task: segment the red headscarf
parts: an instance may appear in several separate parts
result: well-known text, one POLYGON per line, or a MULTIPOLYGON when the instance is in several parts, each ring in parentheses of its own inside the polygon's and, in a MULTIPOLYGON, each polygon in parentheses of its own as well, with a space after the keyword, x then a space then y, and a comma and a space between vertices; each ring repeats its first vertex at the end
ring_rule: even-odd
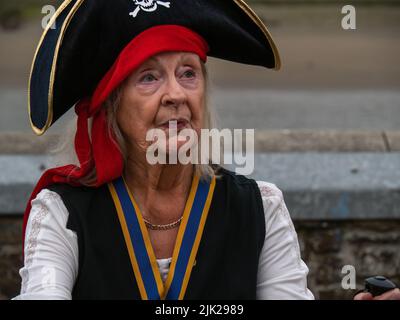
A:
POLYGON ((191 52, 197 54, 202 61, 206 62, 209 48, 207 43, 200 35, 185 27, 176 25, 161 25, 147 29, 134 38, 122 51, 113 65, 100 82, 91 98, 81 99, 74 108, 78 117, 77 124, 77 130, 75 138, 75 150, 79 160, 80 166, 70 165, 50 169, 44 172, 33 191, 27 205, 24 216, 23 229, 24 240, 26 227, 31 209, 31 202, 41 190, 53 184, 64 183, 74 186, 80 186, 79 180, 95 169, 97 178, 95 184, 96 188, 121 176, 123 171, 123 158, 120 150, 109 133, 105 109, 101 107, 110 94, 116 89, 127 76, 150 57, 162 52, 175 51, 191 52), (91 116, 93 118, 90 141, 88 129, 88 120, 91 116))

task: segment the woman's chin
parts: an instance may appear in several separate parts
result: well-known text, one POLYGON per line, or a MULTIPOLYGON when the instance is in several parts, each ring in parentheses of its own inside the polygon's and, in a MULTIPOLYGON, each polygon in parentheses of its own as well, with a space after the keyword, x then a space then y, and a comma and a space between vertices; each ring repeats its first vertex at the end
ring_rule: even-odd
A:
POLYGON ((181 163, 180 158, 185 158, 184 162, 187 163, 187 158, 191 155, 192 151, 196 145, 196 143, 191 141, 173 141, 167 140, 166 144, 162 146, 158 145, 158 153, 161 158, 165 159, 167 163, 165 164, 174 164, 181 163))

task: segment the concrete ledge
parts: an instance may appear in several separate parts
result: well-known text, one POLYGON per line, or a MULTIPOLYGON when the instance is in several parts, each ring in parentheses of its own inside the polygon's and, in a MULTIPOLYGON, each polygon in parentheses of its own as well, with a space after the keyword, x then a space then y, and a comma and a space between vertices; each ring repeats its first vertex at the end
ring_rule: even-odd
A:
POLYGON ((390 151, 400 151, 400 131, 393 131, 389 132, 385 132, 384 135, 384 136, 387 140, 387 144, 388 146, 390 151))
POLYGON ((14 132, 8 132, 6 133, 0 133, 0 154, 43 154, 47 153, 49 148, 55 144, 58 140, 59 136, 54 134, 46 134, 42 136, 37 136, 33 133, 29 134, 28 133, 14 132))
MULTIPOLYGON (((283 191, 286 203, 293 218, 309 220, 320 219, 332 220, 355 219, 400 219, 400 153, 392 153, 266 153, 256 154, 253 178, 274 183, 283 191)), ((51 166, 51 160, 45 156, 1 155, 0 160, 0 214, 17 215, 23 212, 30 194, 42 171, 51 166)))
MULTIPOLYGON (((344 131, 326 130, 322 131, 314 130, 256 130, 255 149, 258 152, 306 152, 310 151, 321 152, 396 152, 400 151, 400 131, 344 131)), ((56 144, 59 137, 57 134, 48 134, 38 137, 33 134, 21 133, 0 133, 0 154, 46 154, 48 150, 56 144)))
POLYGON ((0 210, 1 214, 19 214, 25 210, 26 203, 36 183, 44 170, 50 167, 50 161, 48 157, 42 156, 2 155, 0 158, 0 210))
POLYGON ((400 132, 354 131, 336 131, 332 130, 322 131, 309 130, 299 131, 288 130, 274 131, 268 131, 256 130, 256 134, 255 149, 259 152, 306 152, 310 151, 323 152, 377 152, 400 151, 400 143, 398 140, 400 136, 400 132))
POLYGON ((255 156, 255 170, 252 177, 258 180, 263 180, 274 183, 283 191, 286 203, 293 219, 377 219, 400 218, 400 153, 262 153, 255 156))
POLYGON ((400 218, 400 153, 267 153, 256 155, 254 178, 274 182, 284 193, 284 197, 292 217, 296 219, 366 219, 400 218))

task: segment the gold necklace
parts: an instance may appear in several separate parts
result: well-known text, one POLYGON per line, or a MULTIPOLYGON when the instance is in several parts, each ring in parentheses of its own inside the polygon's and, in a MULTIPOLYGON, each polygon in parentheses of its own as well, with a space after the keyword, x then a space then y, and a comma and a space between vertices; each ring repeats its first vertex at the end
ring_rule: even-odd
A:
POLYGON ((179 219, 171 223, 162 225, 157 224, 153 224, 151 223, 143 217, 143 219, 146 225, 146 227, 152 230, 156 230, 161 231, 174 229, 180 225, 183 218, 183 216, 182 215, 179 219))
MULTIPOLYGON (((179 226, 180 225, 183 218, 183 215, 177 220, 171 223, 162 225, 154 224, 153 224, 147 220, 143 217, 143 211, 142 213, 142 217, 145 223, 146 227, 152 230, 159 230, 157 231, 169 230, 173 229, 179 226)), ((127 188, 131 194, 132 194, 126 182, 126 180, 124 176, 123 178, 124 180, 127 188)))

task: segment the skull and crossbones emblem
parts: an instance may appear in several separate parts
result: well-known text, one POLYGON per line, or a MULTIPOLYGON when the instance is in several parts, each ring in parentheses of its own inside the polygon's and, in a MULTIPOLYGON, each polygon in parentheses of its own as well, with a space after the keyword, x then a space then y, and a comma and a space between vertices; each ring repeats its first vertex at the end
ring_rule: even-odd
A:
POLYGON ((170 2, 165 1, 153 0, 144 0, 138 1, 140 0, 134 0, 135 5, 137 6, 134 11, 133 11, 128 14, 134 18, 138 15, 139 11, 142 10, 146 12, 153 12, 158 9, 158 5, 163 6, 167 8, 170 8, 170 2))

